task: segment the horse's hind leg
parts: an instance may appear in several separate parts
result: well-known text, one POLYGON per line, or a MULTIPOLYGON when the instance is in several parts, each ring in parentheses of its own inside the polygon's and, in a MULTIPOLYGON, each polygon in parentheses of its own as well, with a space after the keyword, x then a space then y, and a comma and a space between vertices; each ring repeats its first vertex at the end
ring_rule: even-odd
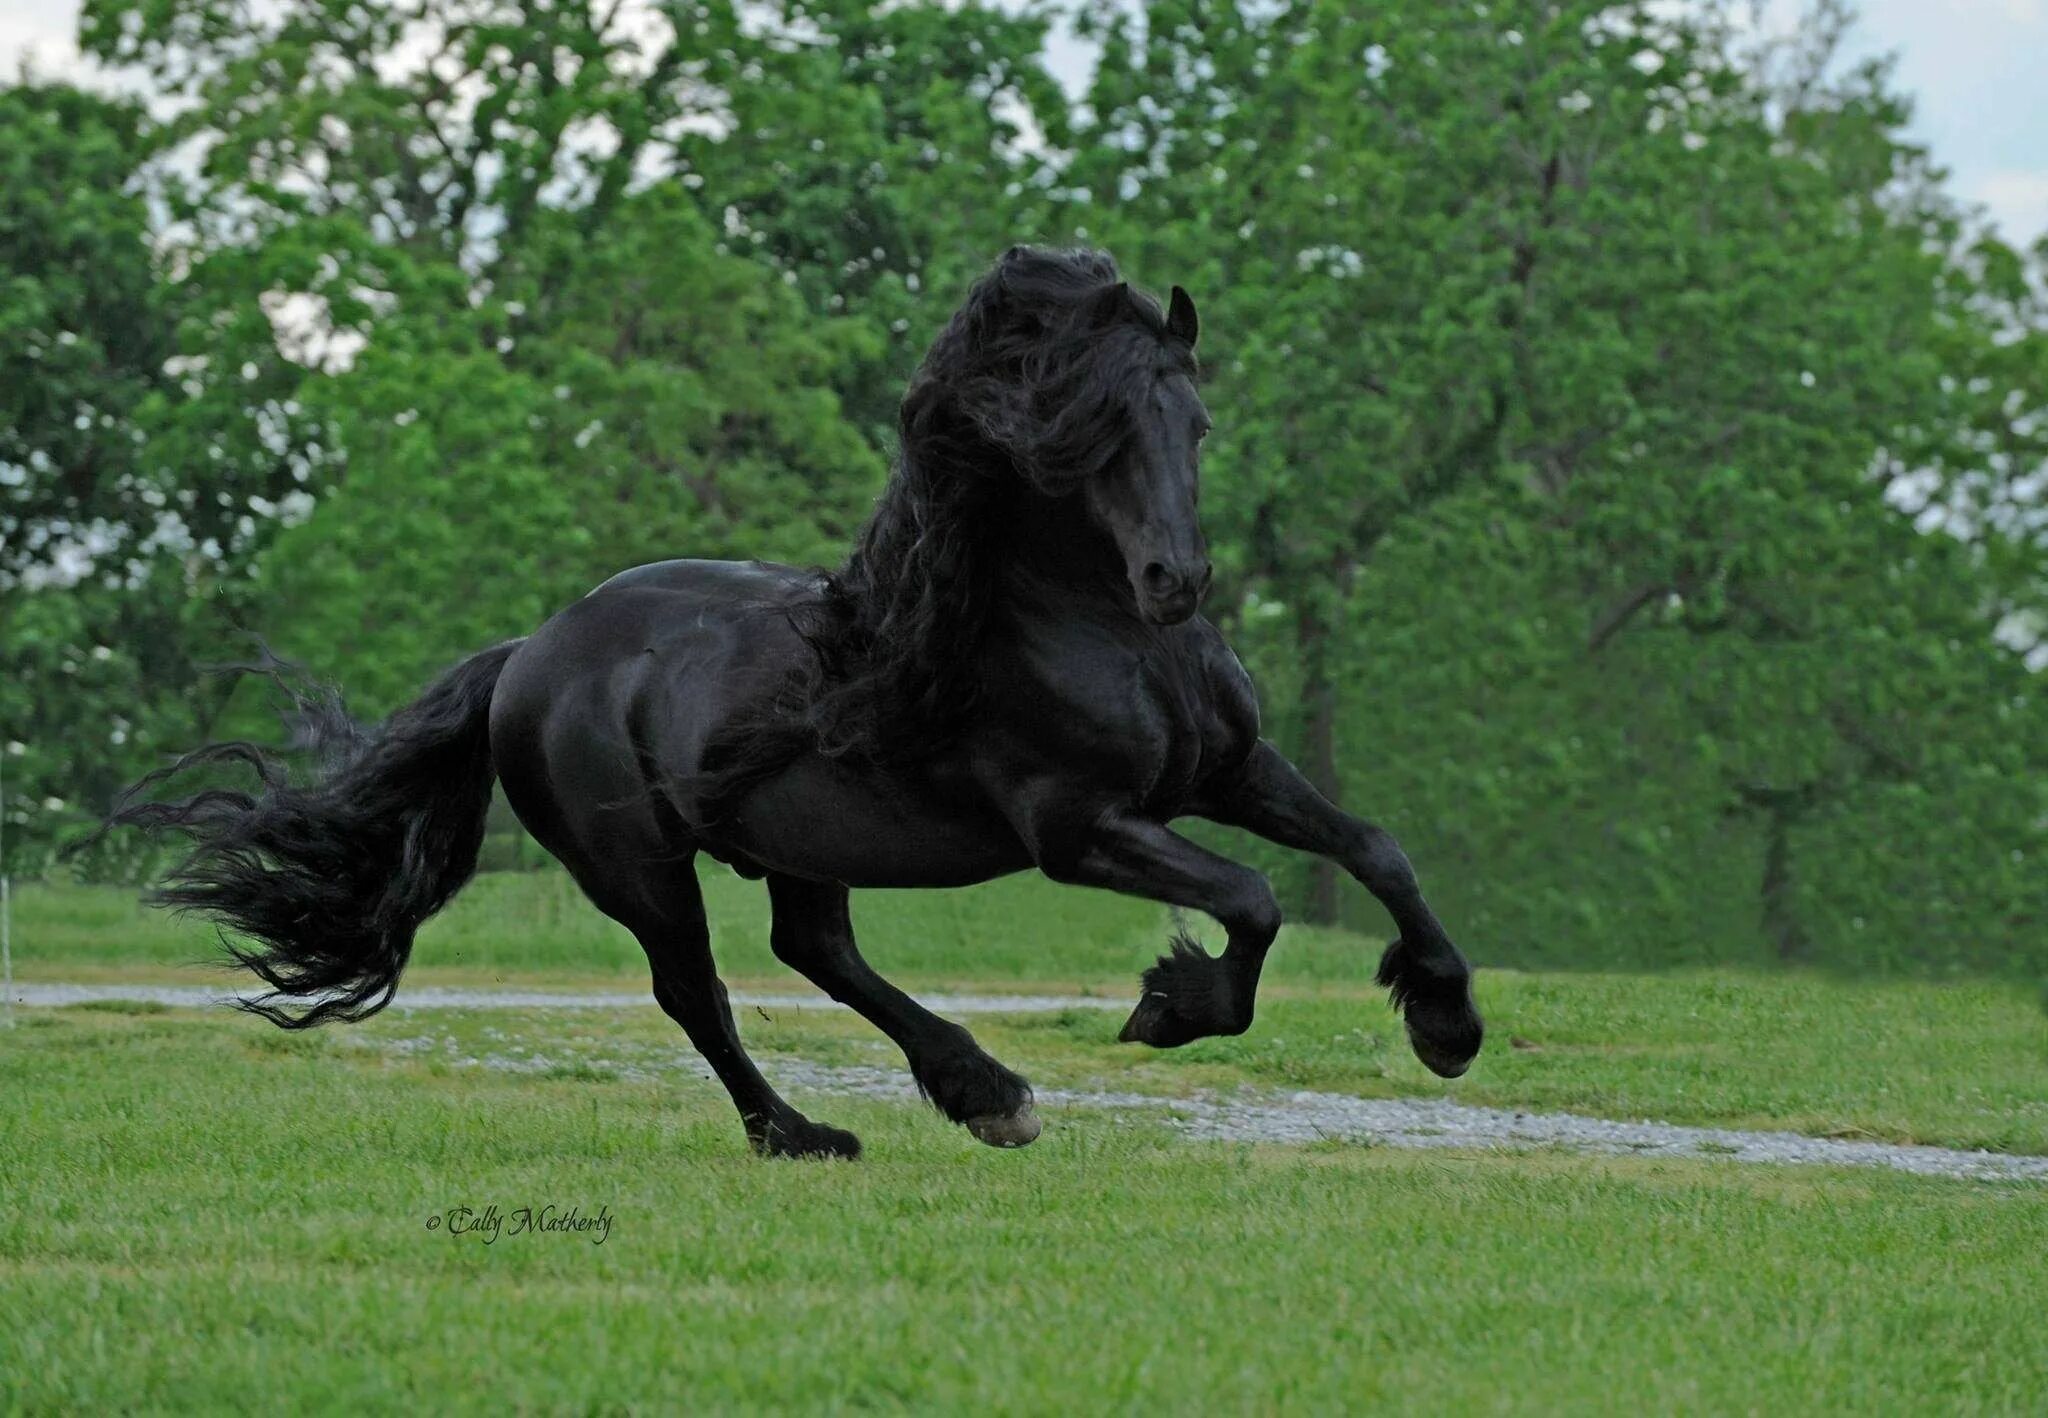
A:
POLYGON ((984 1052, 965 1028, 940 1018, 876 973, 860 954, 852 932, 846 887, 773 874, 767 878, 773 909, 771 943, 777 957, 874 1024, 902 1048, 921 1091, 946 1117, 967 1127, 980 1140, 993 1146, 1014 1147, 1029 1144, 1040 1133, 1028 1083, 984 1052))
POLYGON ((861 1144, 852 1133, 809 1120, 777 1094, 745 1052, 732 1016, 725 988, 716 973, 700 891, 688 858, 661 865, 659 879, 629 893, 621 900, 590 892, 599 906, 634 932, 649 958, 656 1001, 682 1028, 732 1097, 753 1148, 764 1156, 857 1158, 861 1144))
POLYGON ((723 983, 707 967, 700 985, 684 987, 691 992, 678 994, 667 985, 657 966, 654 989, 655 998, 667 1014, 684 1028, 694 1046, 706 1058, 732 1097, 740 1113, 750 1145, 761 1155, 775 1157, 822 1157, 857 1158, 862 1148, 858 1138, 848 1131, 809 1120, 779 1096, 757 1070, 740 1042, 723 983))

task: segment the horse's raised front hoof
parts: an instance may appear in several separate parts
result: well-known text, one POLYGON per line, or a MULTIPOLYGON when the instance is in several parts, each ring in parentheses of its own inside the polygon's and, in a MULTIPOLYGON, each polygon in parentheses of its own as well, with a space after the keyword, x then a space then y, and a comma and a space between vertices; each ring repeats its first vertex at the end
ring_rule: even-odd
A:
POLYGON ((1158 1048, 1178 1047, 1213 1032, 1179 1014, 1168 996, 1158 991, 1146 991, 1118 1035, 1119 1042, 1144 1044, 1158 1048))
POLYGON ((1241 1034, 1249 1024, 1248 1010, 1241 1019, 1230 1003, 1230 986, 1224 962, 1210 955, 1184 933, 1176 933, 1167 952, 1142 974, 1143 995, 1119 1035, 1119 1042, 1137 1042, 1160 1048, 1176 1047, 1203 1037, 1241 1034))
POLYGON ((1030 1145, 1041 1133, 1041 1124, 1032 1105, 1027 1102, 1018 1110, 1009 1114, 980 1116, 967 1119, 964 1124, 976 1139, 987 1145, 1000 1148, 1016 1148, 1030 1145))
POLYGON ((795 1115, 748 1126, 748 1140, 754 1151, 764 1157, 800 1159, 858 1159, 862 1151, 859 1139, 852 1133, 795 1115))
POLYGON ((1442 1049, 1411 1028, 1408 1032, 1412 1049, 1419 1060, 1436 1075, 1448 1079, 1458 1078, 1467 1072, 1477 1051, 1476 1046, 1469 1052, 1455 1052, 1442 1049))
POLYGON ((1412 1050, 1423 1064, 1438 1076, 1449 1079, 1464 1075, 1483 1045, 1484 1027, 1472 999, 1470 968, 1436 974, 1422 967, 1406 943, 1398 939, 1387 948, 1377 975, 1377 982, 1390 989, 1393 1003, 1401 1010, 1412 1050))

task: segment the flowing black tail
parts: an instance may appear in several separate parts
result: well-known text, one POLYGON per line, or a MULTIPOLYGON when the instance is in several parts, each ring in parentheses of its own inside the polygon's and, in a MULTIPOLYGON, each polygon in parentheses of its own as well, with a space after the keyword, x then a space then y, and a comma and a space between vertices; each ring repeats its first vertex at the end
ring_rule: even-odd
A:
POLYGON ((230 742, 199 750, 132 787, 106 823, 182 831, 198 844, 151 897, 152 904, 208 916, 232 933, 228 951, 274 991, 240 1006, 288 1030, 368 1017, 390 1002, 420 924, 439 910, 474 873, 494 776, 488 740, 488 711, 497 680, 519 640, 478 654, 444 674, 417 700, 368 734, 358 733, 331 698, 298 704, 304 728, 331 751, 325 770, 313 784, 292 785, 276 762, 251 744, 230 742), (263 782, 258 795, 212 788, 180 802, 135 801, 144 789, 189 767, 234 761, 254 767, 263 782), (292 996, 315 996, 293 1009, 292 996))

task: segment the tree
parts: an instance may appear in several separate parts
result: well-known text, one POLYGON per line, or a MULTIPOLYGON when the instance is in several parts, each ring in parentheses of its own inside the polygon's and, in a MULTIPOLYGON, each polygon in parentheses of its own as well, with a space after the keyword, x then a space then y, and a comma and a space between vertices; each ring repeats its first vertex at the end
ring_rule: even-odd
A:
POLYGON ((848 534, 881 470, 872 449, 843 420, 835 388, 848 365, 873 358, 877 338, 864 325, 812 315, 774 272, 733 252, 670 172, 688 124, 714 115, 732 96, 709 83, 691 45, 710 33, 739 35, 730 11, 687 5, 633 17, 616 8, 438 0, 393 8, 302 2, 230 11, 183 2, 140 9, 117 0, 88 6, 83 35, 103 58, 140 65, 184 105, 167 135, 204 148, 202 181, 175 195, 184 285, 214 313, 187 357, 205 372, 239 369, 246 385, 274 378, 293 421, 274 442, 302 468, 312 515, 257 558, 246 620, 323 674, 347 673, 368 710, 390 708, 423 674, 482 640, 521 632, 622 566, 665 555, 775 554, 813 560, 848 534))
POLYGON ((854 318, 869 331, 873 347, 838 383, 849 414, 879 448, 893 440, 895 410, 905 377, 971 282, 1010 244, 1049 238, 1063 227, 1055 163, 1069 135, 1068 100, 1042 65, 1048 7, 877 3, 873 0, 827 5, 777 2, 711 9, 702 38, 703 80, 726 96, 716 120, 688 129, 677 150, 677 174, 738 251, 751 253, 795 288, 819 318, 854 318))
POLYGON ((285 533, 259 567, 263 612, 287 654, 348 685, 358 709, 381 714, 402 703, 441 665, 488 642, 523 634, 621 568, 664 557, 776 555, 813 562, 837 549, 882 471, 872 450, 841 417, 828 380, 840 355, 836 330, 819 328, 794 296, 748 261, 714 252, 694 207, 665 190, 624 199, 603 231, 587 236, 558 214, 542 213, 527 247, 500 266, 498 294, 476 305, 408 296, 349 369, 308 393, 345 454, 332 492, 308 522, 285 533))
POLYGON ((118 785, 140 751, 184 722, 176 699, 190 680, 175 651, 183 584, 181 555, 191 544, 198 499, 147 456, 148 406, 166 396, 165 361, 172 347, 172 313, 151 259, 146 208, 134 181, 151 150, 138 109, 63 86, 26 83, 0 91, 0 338, 0 723, 5 763, 7 871, 37 866, 80 806, 118 785))
POLYGON ((171 322, 150 256, 147 212, 134 181, 150 150, 137 109, 67 87, 31 85, 0 89, 0 181, 9 196, 0 215, 0 387, 0 587, 78 578, 90 566, 150 534, 165 492, 139 475, 134 411, 165 382, 162 364, 170 352, 171 322))
MULTIPOLYGON (((1865 811, 1909 780, 1934 793, 2007 756, 2013 723, 1965 706, 2000 668, 1976 568, 1923 546, 1890 508, 1880 466, 1916 430, 1955 426, 1940 391, 1958 215, 1901 131, 1906 114, 1879 65, 1839 72, 1840 9, 1820 6, 1790 44, 1760 52, 1720 8, 1529 2, 1501 7, 1174 4, 1094 13, 1106 49, 1071 177, 1095 197, 1094 228, 1209 299, 1214 402, 1223 412, 1208 472, 1218 543, 1242 549, 1225 582, 1245 639, 1288 686, 1281 726, 1325 792, 1399 782, 1480 870, 1529 852, 1517 837, 1565 802, 1636 838, 1667 884, 1693 871, 1659 826, 1725 821, 1724 808, 1825 796, 1865 811), (1912 767, 1883 752, 1909 679, 1940 674, 1944 759, 1912 767), (1416 604, 1418 559, 1462 595, 1497 584, 1502 597, 1448 642, 1414 633, 1449 617, 1416 604), (1585 744, 1605 740, 1629 760, 1657 742, 1669 795, 1643 804, 1585 744), (1432 728, 1435 791, 1390 752, 1415 739, 1392 722, 1420 712, 1432 728), (1488 755, 1481 807, 1443 790, 1458 751, 1488 755), (1363 744, 1338 742, 1343 709, 1366 707, 1363 744), (1462 826, 1475 810, 1498 815, 1492 832, 1462 826)), ((1334 883, 1314 879, 1303 894, 1312 919, 1334 913, 1334 883)), ((2017 825, 2034 796, 2023 778, 1993 821, 2017 825)), ((1976 878, 1978 850, 1940 862, 1948 884, 1976 878)), ((1783 859, 1758 890, 1787 902, 1783 859)))

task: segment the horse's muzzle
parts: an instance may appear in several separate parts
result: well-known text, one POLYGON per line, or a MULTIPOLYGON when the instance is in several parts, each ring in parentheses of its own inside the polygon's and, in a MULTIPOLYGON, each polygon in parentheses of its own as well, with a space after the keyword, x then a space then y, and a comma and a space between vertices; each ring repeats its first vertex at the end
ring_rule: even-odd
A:
POLYGON ((1140 597, 1140 611, 1146 619, 1156 624, 1171 626, 1183 623, 1191 618, 1200 606, 1199 598, 1192 593, 1184 592, 1167 598, 1140 597))
POLYGON ((1177 625, 1191 618, 1199 608, 1212 581, 1213 568, 1205 558, 1199 566, 1188 570, 1177 570, 1155 561, 1146 567, 1136 587, 1140 609, 1147 619, 1162 625, 1177 625))

